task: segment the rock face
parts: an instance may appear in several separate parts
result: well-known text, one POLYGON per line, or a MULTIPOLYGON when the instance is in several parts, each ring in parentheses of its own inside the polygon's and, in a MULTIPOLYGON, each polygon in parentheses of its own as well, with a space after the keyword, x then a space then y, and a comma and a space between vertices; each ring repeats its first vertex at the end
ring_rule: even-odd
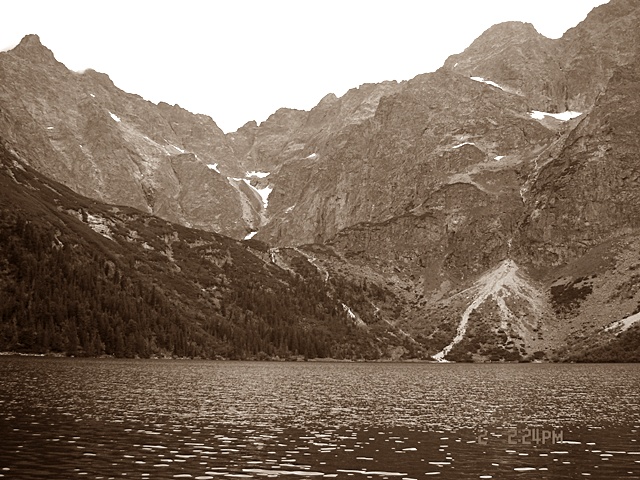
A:
POLYGON ((630 0, 614 0, 593 10, 584 22, 569 30, 558 40, 550 40, 539 34, 532 25, 518 22, 508 22, 490 28, 462 53, 450 57, 445 63, 445 67, 461 74, 489 79, 501 85, 508 90, 525 96, 533 109, 551 112, 561 112, 567 110, 586 111, 592 106, 597 96, 604 90, 609 78, 617 67, 628 64, 637 55, 639 46, 638 19, 639 12, 637 2, 630 0))
POLYGON ((178 223, 237 236, 248 228, 242 220, 238 196, 225 177, 206 165, 218 165, 221 170, 234 167, 233 154, 227 146, 223 133, 208 116, 190 114, 178 106, 156 105, 117 89, 108 76, 91 70, 81 73, 72 72, 56 60, 51 52, 41 44, 37 35, 26 36, 14 50, 0 54, 0 129, 7 140, 42 173, 62 182, 79 193, 111 203, 132 206, 178 223))
POLYGON ((362 222, 381 222, 397 216, 421 210, 430 195, 446 185, 461 183, 474 186, 485 193, 496 193, 495 188, 473 181, 475 175, 483 175, 526 156, 556 134, 527 116, 527 105, 519 96, 506 94, 499 89, 442 70, 410 80, 396 93, 382 98, 374 116, 366 121, 339 132, 327 146, 311 156, 283 165, 274 183, 272 219, 262 233, 264 239, 275 243, 286 244, 320 242, 327 240, 346 227, 362 222))
POLYGON ((559 154, 550 158, 539 171, 532 187, 531 195, 535 202, 528 210, 522 231, 526 238, 524 245, 543 246, 544 255, 537 255, 530 250, 527 255, 539 264, 561 265, 609 239, 631 233, 640 227, 640 129, 639 125, 640 63, 637 61, 616 70, 589 114, 563 140, 563 147, 559 154))
MULTIPOLYGON (((640 264, 634 239, 640 227, 639 194, 640 3, 632 0, 611 0, 558 40, 546 39, 529 24, 510 22, 491 27, 463 52, 449 58, 440 70, 405 81, 363 85, 338 98, 327 94, 311 112, 281 108, 260 125, 253 121, 225 136, 208 117, 190 114, 177 106, 155 105, 118 90, 103 73, 71 73, 34 37, 26 37, 15 50, 0 55, 0 133, 32 166, 83 194, 105 201, 133 206, 172 221, 241 238, 248 234, 272 246, 268 258, 278 267, 295 271, 302 261, 312 265, 330 288, 360 293, 340 299, 348 312, 372 330, 381 323, 391 325, 408 343, 441 359, 506 360, 578 357, 611 340, 605 329, 638 313, 640 297, 632 272, 640 264)), ((624 328, 623 338, 639 335, 636 328, 624 328)))
POLYGON ((449 57, 443 67, 470 77, 485 78, 497 83, 510 92, 526 97, 534 109, 545 111, 564 111, 565 87, 562 60, 558 43, 539 34, 531 24, 518 22, 509 22, 496 25, 487 30, 462 53, 449 57))

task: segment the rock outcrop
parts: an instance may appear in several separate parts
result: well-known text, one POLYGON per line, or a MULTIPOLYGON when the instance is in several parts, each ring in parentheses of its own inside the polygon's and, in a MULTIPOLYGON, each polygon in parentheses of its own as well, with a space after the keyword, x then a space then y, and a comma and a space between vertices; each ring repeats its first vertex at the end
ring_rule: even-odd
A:
POLYGON ((166 104, 155 105, 136 95, 127 94, 116 87, 107 75, 90 70, 80 73, 70 71, 55 59, 53 53, 41 44, 37 36, 29 35, 13 50, 0 54, 0 129, 5 137, 23 157, 31 159, 35 168, 80 193, 110 203, 132 206, 172 221, 199 228, 238 236, 248 230, 242 219, 238 194, 225 177, 206 165, 217 165, 220 171, 236 171, 236 165, 223 133, 208 116, 194 115, 179 107, 166 104))

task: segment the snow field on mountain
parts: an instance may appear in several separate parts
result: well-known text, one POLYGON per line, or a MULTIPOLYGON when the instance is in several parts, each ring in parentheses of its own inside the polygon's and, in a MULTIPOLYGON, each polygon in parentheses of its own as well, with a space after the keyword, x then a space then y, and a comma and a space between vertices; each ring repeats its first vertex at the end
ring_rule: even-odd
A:
POLYGON ((253 178, 251 177, 260 178, 265 178, 270 175, 270 172, 263 172, 253 171, 251 172, 247 172, 246 174, 246 178, 253 178))
POLYGON ((504 90, 504 88, 498 84, 492 81, 484 79, 483 77, 477 77, 473 76, 475 77, 470 77, 470 79, 479 82, 484 83, 488 85, 493 86, 500 89, 500 90, 504 90))
POLYGON ((265 210, 268 206, 268 200, 269 196, 273 190, 274 187, 268 186, 261 188, 254 187, 250 182, 250 181, 246 179, 242 179, 249 187, 259 195, 262 201, 265 210))
POLYGON ((582 112, 571 111, 567 111, 560 113, 555 113, 543 112, 535 110, 529 113, 530 117, 537 120, 543 120, 547 116, 554 118, 561 121, 568 121, 581 115, 582 115, 582 112))

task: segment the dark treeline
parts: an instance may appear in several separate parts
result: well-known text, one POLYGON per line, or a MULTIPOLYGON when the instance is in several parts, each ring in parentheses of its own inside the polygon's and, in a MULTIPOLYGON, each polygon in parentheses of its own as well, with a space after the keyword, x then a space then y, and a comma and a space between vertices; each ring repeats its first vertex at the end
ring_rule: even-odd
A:
POLYGON ((228 238, 175 225, 130 209, 107 207, 75 194, 59 184, 40 177, 27 167, 12 168, 13 158, 6 150, 0 149, 0 341, 0 351, 97 356, 135 357, 166 356, 238 359, 253 358, 321 358, 375 359, 381 355, 381 344, 374 334, 355 326, 345 313, 335 292, 330 292, 318 274, 297 275, 274 266, 255 255, 244 245, 228 238), (88 211, 109 221, 113 236, 106 238, 87 226, 88 211))
POLYGON ((635 363, 640 362, 640 325, 637 324, 621 334, 612 341, 605 344, 594 347, 572 355, 569 358, 570 361, 590 363, 635 363))
POLYGON ((42 231, 33 223, 19 216, 9 225, 5 215, 0 233, 0 243, 5 277, 0 308, 0 349, 33 352, 62 352, 70 354, 129 356, 148 356, 157 352, 181 356, 201 354, 203 345, 196 347, 189 337, 194 333, 181 321, 176 308, 153 288, 130 276, 123 274, 97 252, 87 255, 83 248, 58 244, 58 240, 48 231, 42 231))
MULTIPOLYGON (((306 279, 290 274, 287 282, 275 279, 266 286, 262 277, 245 271, 236 263, 222 268, 227 283, 216 306, 190 297, 196 291, 183 288, 181 295, 168 284, 159 282, 162 272, 155 278, 140 274, 132 267, 97 250, 87 251, 83 245, 65 243, 69 237, 60 237, 19 215, 4 211, 0 233, 0 252, 3 278, 0 307, 0 350, 41 353, 58 352, 73 355, 109 355, 124 357, 160 355, 213 358, 260 358, 301 356, 305 357, 376 358, 379 352, 367 336, 355 328, 333 299, 329 298, 319 278, 306 279)), ((215 274, 214 268, 201 274, 215 274)))

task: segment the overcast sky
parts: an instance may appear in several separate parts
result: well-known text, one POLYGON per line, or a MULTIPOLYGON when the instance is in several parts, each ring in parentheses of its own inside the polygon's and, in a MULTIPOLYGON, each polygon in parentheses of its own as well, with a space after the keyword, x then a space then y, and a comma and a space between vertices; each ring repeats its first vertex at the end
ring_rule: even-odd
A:
POLYGON ((249 0, 245 1, 147 0, 72 1, 68 0, 14 0, 2 6, 3 25, 0 31, 0 51, 14 47, 25 34, 34 33, 53 51, 57 59, 73 70, 93 69, 108 74, 117 86, 154 102, 176 103, 193 112, 210 115, 224 131, 234 131, 249 120, 263 121, 279 107, 288 107, 309 110, 327 93, 341 94, 364 83, 406 79, 438 69, 449 55, 460 52, 492 24, 510 20, 530 21, 545 37, 556 38, 584 19, 591 9, 607 0, 362 0, 249 0))

